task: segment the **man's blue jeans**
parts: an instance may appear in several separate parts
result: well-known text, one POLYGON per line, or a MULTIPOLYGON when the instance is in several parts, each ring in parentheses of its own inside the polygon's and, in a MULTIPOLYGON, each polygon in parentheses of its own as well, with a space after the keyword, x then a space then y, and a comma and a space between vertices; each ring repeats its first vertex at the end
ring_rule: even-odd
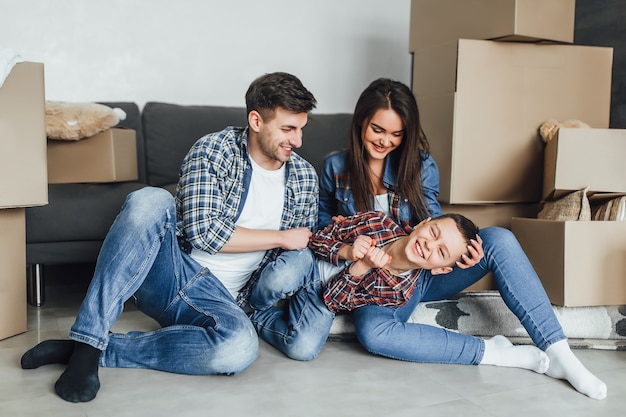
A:
POLYGON ((320 280, 316 262, 313 253, 308 249, 284 252, 264 269, 251 291, 249 303, 254 310, 251 319, 260 337, 292 359, 301 360, 312 360, 318 355, 327 339, 335 315, 326 306, 322 299, 323 284, 320 280))
POLYGON ((408 303, 398 308, 367 306, 355 310, 353 315, 358 339, 370 352, 397 359, 420 362, 470 364, 480 364, 484 353, 484 339, 432 326, 407 322, 417 305, 422 301, 442 300, 453 296, 476 282, 489 272, 493 272, 500 293, 507 306, 518 318, 535 344, 544 351, 555 342, 566 339, 539 278, 515 237, 508 229, 492 227, 480 230, 485 256, 477 265, 468 269, 455 268, 450 274, 432 276, 428 271, 423 271, 416 285, 415 292, 408 303))
POLYGON ((258 356, 258 337, 248 317, 217 278, 207 269, 202 267, 179 248, 176 233, 175 203, 173 197, 164 189, 148 187, 130 194, 106 237, 97 262, 93 279, 70 332, 70 339, 88 344, 103 351, 99 365, 107 367, 146 368, 185 374, 236 374, 249 366, 258 356), (124 302, 133 296, 138 309, 156 320, 163 327, 154 331, 137 331, 126 334, 109 333, 109 329, 122 312, 124 302))

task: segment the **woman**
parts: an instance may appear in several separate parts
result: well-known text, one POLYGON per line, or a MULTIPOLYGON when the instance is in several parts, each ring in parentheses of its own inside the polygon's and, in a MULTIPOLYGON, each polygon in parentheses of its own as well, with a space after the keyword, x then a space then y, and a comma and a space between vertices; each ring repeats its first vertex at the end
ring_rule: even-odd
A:
MULTIPOLYGON (((425 270, 418 280, 412 297, 406 305, 396 308, 373 305, 357 308, 353 314, 358 340, 372 353, 406 361, 464 364, 485 364, 520 367, 546 373, 552 377, 566 380, 578 391, 594 399, 605 399, 607 386, 587 370, 572 352, 539 279, 516 239, 508 229, 490 226, 480 231, 479 238, 468 247, 469 256, 464 256, 451 273, 435 277, 425 270), (513 346, 505 337, 497 336, 487 340, 431 326, 406 322, 419 302, 447 299, 475 283, 491 270, 503 299, 508 307, 519 319, 538 348, 531 346, 513 346)), ((377 79, 363 91, 355 107, 347 150, 328 155, 320 181, 320 204, 318 228, 358 211, 375 210, 387 213, 406 228, 424 219, 441 215, 442 211, 437 199, 439 191, 439 177, 437 165, 428 152, 428 142, 421 128, 416 100, 410 89, 402 83, 386 79, 377 79)))

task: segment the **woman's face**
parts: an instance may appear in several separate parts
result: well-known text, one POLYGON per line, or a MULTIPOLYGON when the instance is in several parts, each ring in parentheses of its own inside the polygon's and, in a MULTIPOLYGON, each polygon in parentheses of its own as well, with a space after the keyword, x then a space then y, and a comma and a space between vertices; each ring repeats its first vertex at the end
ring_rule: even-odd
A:
POLYGON ((371 119, 364 124, 362 130, 362 140, 369 159, 384 159, 386 156, 400 145, 404 137, 404 126, 401 118, 393 109, 380 109, 373 115, 371 119))

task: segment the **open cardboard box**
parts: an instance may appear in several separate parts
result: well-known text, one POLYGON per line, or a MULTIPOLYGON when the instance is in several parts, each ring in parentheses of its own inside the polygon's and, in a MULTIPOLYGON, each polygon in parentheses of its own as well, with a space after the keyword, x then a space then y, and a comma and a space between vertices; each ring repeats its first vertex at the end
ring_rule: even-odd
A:
POLYGON ((548 119, 580 119, 597 128, 609 128, 613 48, 567 45, 546 45, 461 39, 421 50, 414 54, 413 90, 419 105, 421 123, 429 140, 432 155, 438 164, 440 173, 440 201, 455 204, 506 203, 533 203, 541 201, 543 182, 544 144, 538 136, 538 127, 548 119))
POLYGON ((495 39, 510 41, 527 41, 534 42, 542 40, 570 43, 574 42, 575 0, 411 0, 409 51, 413 52, 421 48, 447 41, 463 38, 488 40, 495 39))
POLYGON ((574 128, 560 128, 556 137, 546 144, 544 156, 544 170, 543 199, 557 199, 569 193, 589 187, 589 193, 626 193, 626 163, 624 159, 626 155, 626 129, 596 129, 574 128))

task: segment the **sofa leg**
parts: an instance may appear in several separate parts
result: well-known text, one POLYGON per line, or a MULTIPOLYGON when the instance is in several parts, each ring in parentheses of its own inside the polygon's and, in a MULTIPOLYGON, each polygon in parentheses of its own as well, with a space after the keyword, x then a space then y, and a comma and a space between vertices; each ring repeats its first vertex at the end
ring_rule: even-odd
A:
POLYGON ((27 278, 27 295, 28 303, 36 307, 40 307, 44 304, 45 300, 44 277, 44 264, 32 264, 28 265, 27 278))

